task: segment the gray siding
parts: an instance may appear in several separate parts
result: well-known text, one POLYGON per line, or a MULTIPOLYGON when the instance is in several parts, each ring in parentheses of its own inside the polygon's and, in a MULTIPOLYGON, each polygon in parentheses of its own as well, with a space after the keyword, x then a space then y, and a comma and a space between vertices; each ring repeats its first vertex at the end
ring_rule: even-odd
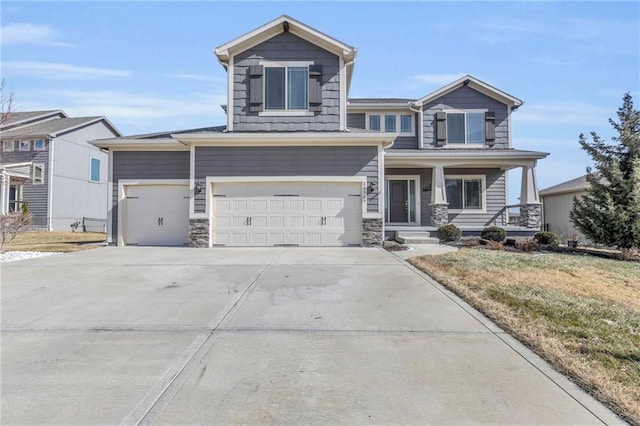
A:
POLYGON ((347 127, 350 128, 362 129, 366 129, 366 113, 347 113, 347 127))
POLYGON ((495 112, 495 148, 500 149, 509 148, 508 109, 506 105, 478 92, 471 88, 464 86, 429 103, 424 105, 423 119, 424 141, 424 149, 436 148, 435 113, 449 108, 458 109, 486 109, 495 112))
MULTIPOLYGON (((195 181, 204 181, 207 176, 215 177, 268 176, 366 176, 368 183, 377 182, 378 178, 377 147, 252 147, 248 148, 236 147, 195 147, 195 181)), ((204 192, 195 196, 195 212, 205 212, 205 196, 204 192)), ((368 212, 378 212, 378 199, 376 194, 368 196, 367 202, 368 212)))
POLYGON ((420 185, 420 203, 421 209, 420 226, 431 226, 431 209, 430 205, 431 201, 431 195, 432 171, 431 169, 397 168, 389 168, 385 170, 385 178, 392 179, 394 175, 420 175, 420 181, 418 184, 420 185), (429 191, 423 191, 424 186, 428 186, 429 191))
POLYGON ((121 179, 127 180, 132 179, 189 179, 190 165, 190 152, 186 151, 157 151, 153 152, 143 151, 115 151, 113 154, 113 172, 112 203, 111 207, 112 217, 112 237, 115 242, 117 238, 118 210, 118 184, 121 179))
POLYGON ((335 55, 290 33, 282 33, 234 57, 233 106, 233 121, 234 131, 339 131, 340 104, 339 85, 339 58, 335 55), (311 116, 276 116, 260 117, 257 112, 249 112, 248 97, 248 68, 253 65, 259 65, 260 59, 275 61, 313 61, 315 65, 322 65, 322 75, 321 79, 322 95, 321 111, 315 113, 311 116))
POLYGON ((1 164, 6 164, 28 162, 39 163, 44 164, 44 184, 33 185, 31 179, 24 183, 23 188, 23 201, 29 202, 29 210, 32 216, 32 224, 37 227, 46 227, 48 223, 49 212, 47 210, 48 205, 49 167, 49 155, 50 141, 46 140, 46 150, 42 151, 18 151, 18 144, 16 143, 14 148, 15 152, 1 152, 0 161, 1 164))
POLYGON ((505 178, 506 172, 499 169, 455 169, 445 168, 445 175, 486 175, 486 205, 487 203, 486 213, 449 213, 449 221, 458 226, 489 226, 494 224, 493 222, 500 219, 499 215, 501 210, 505 207, 506 193, 506 183, 505 178))

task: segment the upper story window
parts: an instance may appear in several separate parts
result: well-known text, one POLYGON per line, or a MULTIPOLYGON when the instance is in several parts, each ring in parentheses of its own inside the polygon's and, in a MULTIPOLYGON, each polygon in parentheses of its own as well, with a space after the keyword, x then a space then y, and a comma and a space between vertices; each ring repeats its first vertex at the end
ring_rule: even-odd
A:
POLYGON ((270 116, 289 115, 312 115, 316 112, 322 111, 322 66, 314 64, 310 61, 284 61, 280 62, 266 61, 260 61, 260 65, 249 66, 248 84, 249 94, 249 112, 256 112, 260 115, 270 116))
POLYGON ((27 140, 21 140, 23 141, 19 141, 19 151, 30 151, 31 141, 27 140))
POLYGON ((94 157, 90 158, 90 182, 100 182, 100 160, 94 157))
POLYGON ((3 151, 6 152, 10 152, 14 151, 14 141, 3 141, 3 151))
POLYGON ((33 164, 32 176, 32 180, 33 184, 43 184, 44 182, 44 164, 33 164))
POLYGON ((269 67, 265 66, 265 110, 308 110, 308 86, 309 72, 308 67, 300 67, 296 66, 286 67, 269 67))
POLYGON ((34 146, 34 150, 45 150, 46 147, 44 139, 33 140, 34 146))
POLYGON ((457 145, 469 144, 474 145, 478 144, 493 146, 495 142, 495 113, 491 111, 481 110, 468 110, 466 111, 456 110, 437 111, 435 115, 436 137, 436 145, 441 146, 446 144, 457 145))
POLYGON ((413 135, 413 116, 409 114, 404 114, 400 115, 394 114, 387 114, 383 115, 377 114, 368 114, 368 130, 375 131, 379 131, 389 133, 396 133, 413 135))

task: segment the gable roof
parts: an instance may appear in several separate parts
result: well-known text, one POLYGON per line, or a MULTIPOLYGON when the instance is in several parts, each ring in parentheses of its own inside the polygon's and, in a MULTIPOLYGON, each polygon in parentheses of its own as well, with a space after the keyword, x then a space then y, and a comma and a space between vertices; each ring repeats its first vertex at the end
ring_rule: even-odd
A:
POLYGON ((538 192, 540 196, 552 195, 564 193, 577 192, 582 191, 588 188, 589 184, 586 179, 588 175, 584 175, 577 178, 555 185, 544 189, 538 192))
POLYGON ((415 101, 415 104, 420 106, 432 101, 449 93, 463 86, 467 86, 485 95, 509 106, 514 110, 523 104, 523 101, 496 88, 470 75, 465 75, 459 79, 415 101))
POLYGON ((214 52, 221 64, 226 68, 231 57, 243 52, 271 38, 284 32, 289 32, 338 56, 344 60, 346 66, 347 76, 347 93, 350 86, 357 52, 356 48, 327 35, 287 15, 283 15, 214 49, 214 52))
POLYGON ((56 137, 60 135, 71 131, 97 122, 104 121, 105 125, 111 129, 118 137, 121 133, 104 117, 97 116, 95 117, 59 118, 46 120, 0 132, 0 139, 5 140, 26 137, 56 137))
MULTIPOLYGON (((6 122, 2 126, 2 128, 10 128, 36 121, 53 118, 67 118, 68 116, 61 110, 44 110, 40 111, 21 111, 11 112, 6 122)), ((2 117, 4 118, 5 114, 3 112, 2 117)))

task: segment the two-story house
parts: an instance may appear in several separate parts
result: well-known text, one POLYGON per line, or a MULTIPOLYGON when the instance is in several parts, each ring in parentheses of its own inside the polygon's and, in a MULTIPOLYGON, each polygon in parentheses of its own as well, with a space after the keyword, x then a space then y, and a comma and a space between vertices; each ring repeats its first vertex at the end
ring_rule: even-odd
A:
POLYGON ((61 110, 12 112, 6 117, 0 130, 0 214, 27 208, 31 215, 33 228, 44 230, 67 231, 78 228, 83 222, 94 231, 104 232, 106 219, 108 184, 107 153, 87 142, 92 139, 120 137, 120 132, 104 117, 83 117, 71 118, 61 110))
POLYGON ((109 181, 113 191, 108 220, 110 242, 119 245, 264 246, 279 245, 326 246, 376 246, 399 231, 433 232, 441 224, 453 223, 471 233, 491 224, 507 225, 507 169, 522 167, 522 225, 513 229, 532 233, 540 227, 540 208, 535 181, 535 163, 547 154, 511 148, 510 114, 523 102, 468 75, 437 91, 417 99, 348 99, 357 49, 284 15, 215 49, 215 55, 228 74, 227 122, 225 126, 93 141, 95 145, 109 150, 110 164, 109 181))

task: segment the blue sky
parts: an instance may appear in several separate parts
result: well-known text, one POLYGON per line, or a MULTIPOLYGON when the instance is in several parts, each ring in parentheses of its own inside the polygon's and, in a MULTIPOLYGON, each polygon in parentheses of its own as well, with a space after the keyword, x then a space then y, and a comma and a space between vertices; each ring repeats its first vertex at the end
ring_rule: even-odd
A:
MULTIPOLYGON (((590 161, 578 145, 578 135, 594 130, 607 139, 614 135, 607 119, 615 117, 625 92, 630 91, 640 108, 640 2, 222 2, 2 2, 1 73, 20 110, 63 109, 72 116, 105 115, 125 134, 133 134, 225 124, 225 117, 220 105, 226 103, 226 74, 212 53, 212 49, 285 13, 358 49, 358 54, 350 97, 397 97, 418 98, 468 73, 526 102, 512 117, 514 147, 552 153, 538 164, 538 185, 540 189, 583 174, 590 161)), ((519 192, 519 171, 510 174, 510 202, 515 202, 519 192)))

